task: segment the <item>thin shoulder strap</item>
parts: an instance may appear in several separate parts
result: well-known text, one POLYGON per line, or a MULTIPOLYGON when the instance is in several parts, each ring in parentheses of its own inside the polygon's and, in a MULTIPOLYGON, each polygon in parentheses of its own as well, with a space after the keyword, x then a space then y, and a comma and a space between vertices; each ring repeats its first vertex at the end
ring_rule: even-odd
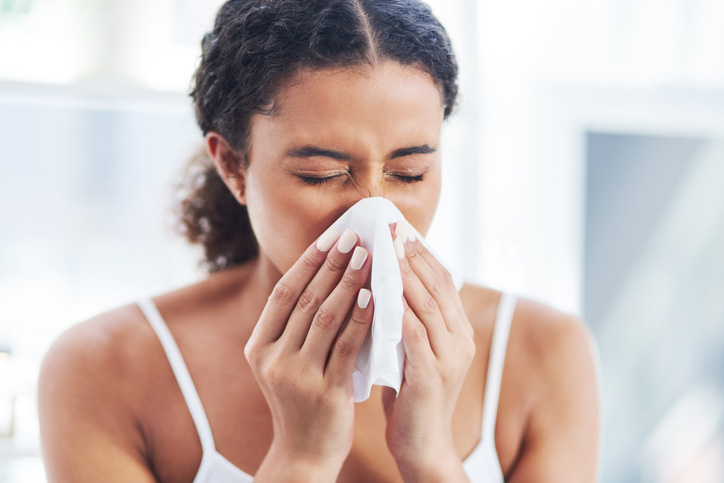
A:
POLYGON ((151 299, 143 299, 136 302, 154 330, 162 345, 183 395, 190 412, 199 436, 204 454, 208 451, 216 451, 210 426, 201 402, 188 370, 173 336, 168 328, 156 306, 151 299))
POLYGON ((504 292, 499 301, 497 316, 493 330, 486 381, 481 434, 481 441, 494 441, 495 427, 503 369, 511 324, 516 303, 516 298, 515 294, 504 292))

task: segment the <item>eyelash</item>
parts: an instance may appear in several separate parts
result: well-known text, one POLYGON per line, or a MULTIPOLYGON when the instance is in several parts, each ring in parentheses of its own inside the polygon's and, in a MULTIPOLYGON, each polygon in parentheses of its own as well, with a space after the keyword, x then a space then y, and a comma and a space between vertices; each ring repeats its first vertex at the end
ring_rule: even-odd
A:
MULTIPOLYGON (((345 175, 335 175, 328 177, 320 177, 298 176, 306 183, 312 185, 320 185, 331 181, 339 177, 345 175)), ((396 175, 394 176, 406 183, 410 183, 422 181, 424 178, 424 174, 413 176, 396 175)))

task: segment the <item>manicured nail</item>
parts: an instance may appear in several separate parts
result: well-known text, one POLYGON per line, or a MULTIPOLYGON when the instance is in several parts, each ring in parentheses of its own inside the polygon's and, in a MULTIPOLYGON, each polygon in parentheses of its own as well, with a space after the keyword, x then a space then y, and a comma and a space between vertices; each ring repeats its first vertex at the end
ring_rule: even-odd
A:
POLYGON ((357 241, 357 237, 355 233, 350 229, 346 229, 342 235, 339 241, 338 246, 338 250, 342 253, 349 253, 352 249, 357 241))
POLYGON ((361 246, 357 246, 352 256, 351 260, 350 265, 353 270, 359 270, 362 266, 367 258, 367 251, 363 248, 361 246))
POLYGON ((403 243, 404 243, 407 238, 408 230, 406 225, 404 221, 402 220, 401 220, 397 222, 395 233, 396 233, 396 237, 401 239, 403 243))
POLYGON ((360 308, 365 309, 368 305, 371 297, 371 293, 368 289, 362 288, 359 292, 357 300, 357 303, 360 308))
POLYGON ((394 242, 393 244, 397 255, 400 259, 404 258, 405 254, 403 243, 401 238, 397 237, 394 242))
POLYGON ((407 241, 409 242, 413 242, 415 241, 417 237, 416 236, 411 228, 412 227, 408 227, 406 231, 407 231, 407 241))
POLYGON ((339 233, 332 227, 330 227, 321 235, 317 241, 316 245, 318 249, 323 252, 328 252, 334 244, 338 237, 339 237, 339 233))

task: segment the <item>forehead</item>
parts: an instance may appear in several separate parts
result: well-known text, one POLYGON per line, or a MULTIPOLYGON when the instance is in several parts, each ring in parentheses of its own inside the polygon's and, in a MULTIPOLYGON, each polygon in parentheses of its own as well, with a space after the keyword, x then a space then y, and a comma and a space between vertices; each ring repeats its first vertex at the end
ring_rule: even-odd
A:
POLYGON ((297 72, 276 96, 274 114, 270 116, 257 115, 253 122, 269 135, 276 136, 280 134, 301 138, 297 141, 318 140, 326 134, 330 136, 350 135, 355 136, 405 135, 430 136, 439 135, 444 113, 442 93, 430 75, 416 67, 403 65, 391 61, 374 65, 328 69, 307 69, 297 72))

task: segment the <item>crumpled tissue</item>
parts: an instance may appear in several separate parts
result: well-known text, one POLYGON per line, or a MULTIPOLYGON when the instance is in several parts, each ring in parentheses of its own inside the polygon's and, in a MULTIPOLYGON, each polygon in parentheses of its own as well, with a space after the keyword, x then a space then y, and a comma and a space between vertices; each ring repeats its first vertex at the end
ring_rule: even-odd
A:
POLYGON ((360 402, 369 398, 372 385, 393 387, 398 394, 402 382, 405 356, 402 338, 402 321, 404 308, 402 299, 403 287, 400 270, 389 225, 396 222, 402 222, 406 224, 407 231, 413 234, 441 263, 450 273, 458 290, 462 287, 462 279, 446 265, 424 239, 404 217, 397 207, 388 199, 380 197, 370 197, 361 200, 351 207, 331 225, 339 234, 348 228, 354 231, 360 238, 360 245, 369 252, 372 262, 370 277, 370 286, 374 303, 374 313, 371 328, 359 352, 353 376, 354 402, 360 402))

